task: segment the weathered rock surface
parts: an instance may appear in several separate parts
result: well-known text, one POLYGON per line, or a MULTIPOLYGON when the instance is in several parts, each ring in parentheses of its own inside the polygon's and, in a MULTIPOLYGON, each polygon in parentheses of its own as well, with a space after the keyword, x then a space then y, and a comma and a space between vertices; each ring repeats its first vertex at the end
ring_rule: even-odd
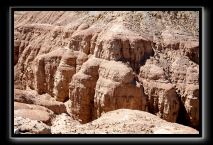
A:
POLYGON ((192 85, 187 85, 185 91, 184 96, 186 97, 182 99, 184 103, 184 105, 186 109, 187 114, 189 118, 189 124, 193 127, 198 128, 199 126, 199 106, 200 108, 199 101, 200 97, 199 96, 199 87, 200 86, 196 85, 190 84, 192 85))
POLYGON ((143 93, 143 89, 141 85, 136 81, 134 77, 132 68, 128 66, 127 66, 120 62, 110 61, 106 61, 100 65, 99 74, 99 78, 96 85, 95 91, 94 102, 95 111, 94 117, 96 118, 101 116, 101 114, 106 112, 122 108, 135 109, 142 110, 146 110, 146 97, 143 93))
MULTIPOLYGON (((53 133, 68 133, 72 126, 66 129, 65 120, 72 122, 78 121, 84 124, 97 119, 107 112, 119 109, 132 109, 150 112, 167 121, 181 123, 199 129, 199 104, 200 100, 199 91, 199 20, 199 15, 197 12, 185 11, 149 11, 65 11, 52 11, 24 12, 16 11, 14 17, 14 100, 16 101, 15 114, 33 119, 48 120, 41 107, 42 106, 53 111, 54 115, 58 115, 55 120, 51 129, 53 133), (30 114, 35 112, 35 117, 30 114), (66 113, 70 116, 68 116, 61 113, 66 113), (18 104, 18 102, 28 104, 18 104), (181 122, 183 117, 185 121, 181 122), (41 106, 33 106, 32 104, 41 106), (44 115, 39 116, 39 113, 44 115)), ((138 130, 139 133, 178 133, 171 129, 167 130, 163 127, 155 130, 141 131, 138 130)), ((126 132, 134 133, 138 131, 133 131, 129 128, 126 132)), ((102 130, 95 131, 101 133, 102 130)))
POLYGON ((70 133, 91 134, 196 134, 200 133, 196 130, 190 127, 185 126, 175 123, 171 123, 164 120, 154 115, 147 112, 137 110, 123 109, 119 109, 117 110, 111 111, 104 114, 99 118, 98 119, 86 124, 80 125, 75 126, 75 128, 70 130, 70 133))
POLYGON ((71 108, 72 103, 70 99, 69 100, 64 103, 64 104, 66 108, 66 112, 71 116, 72 116, 72 111, 71 110, 72 106, 71 108))
POLYGON ((99 117, 102 113, 122 108, 137 109, 142 110, 146 110, 146 98, 143 92, 143 88, 134 79, 132 68, 125 65, 120 62, 110 61, 105 61, 107 60, 99 61, 101 60, 96 58, 92 58, 83 64, 83 65, 81 70, 73 76, 70 86, 70 97, 72 104, 71 109, 73 115, 82 120, 82 123, 86 123, 90 121, 99 117))
POLYGON ((139 80, 143 83, 144 88, 144 92, 150 97, 148 97, 149 103, 149 111, 168 121, 175 122, 178 116, 179 109, 180 107, 180 103, 177 95, 174 86, 166 80, 166 77, 162 68, 157 66, 153 64, 146 64, 140 68, 139 80))
POLYGON ((16 101, 22 103, 33 104, 43 106, 51 110, 56 114, 59 114, 67 112, 66 109, 65 105, 62 103, 57 101, 49 95, 48 94, 38 95, 36 91, 28 90, 21 90, 15 89, 14 92, 14 101, 16 101))
POLYGON ((69 134, 75 130, 77 129, 78 125, 80 125, 80 123, 79 122, 75 120, 71 117, 64 113, 61 114, 57 116, 56 117, 52 122, 51 130, 51 134, 69 134))
POLYGON ((171 66, 171 81, 176 83, 176 87, 178 91, 180 96, 181 96, 181 100, 184 105, 186 109, 187 115, 189 119, 188 120, 188 124, 196 128, 199 127, 199 99, 200 101, 199 92, 199 66, 195 63, 184 57, 179 57, 175 59, 171 66))
POLYGON ((60 48, 56 50, 49 53, 43 55, 39 55, 35 60, 35 70, 34 68, 35 74, 35 89, 39 94, 48 93, 48 94, 53 95, 54 81, 54 76, 60 63, 62 57, 66 50, 64 49, 60 49, 60 48))
POLYGON ((54 83, 54 85, 53 94, 56 99, 63 102, 69 98, 69 82, 70 82, 72 77, 76 72, 76 59, 74 55, 74 52, 71 52, 69 49, 69 52, 68 50, 64 56, 63 56, 61 61, 59 65, 55 74, 54 83))
POLYGON ((147 56, 152 55, 153 52, 152 47, 152 42, 148 40, 145 39, 139 35, 130 31, 122 25, 117 25, 117 24, 109 27, 106 31, 102 31, 100 35, 100 37, 98 37, 94 55, 99 58, 105 59, 107 60, 111 60, 120 61, 118 60, 126 61, 130 62, 131 66, 135 69, 138 67, 141 62, 145 59, 145 55, 147 56))
POLYGON ((54 113, 50 110, 42 106, 30 104, 21 103, 17 102, 14 102, 14 116, 21 117, 28 118, 32 120, 36 120, 44 122, 46 124, 50 125, 51 123, 51 119, 55 118, 54 117, 54 113))
POLYGON ((45 124, 40 121, 34 120, 32 120, 28 118, 18 117, 14 117, 14 128, 17 128, 18 129, 20 134, 51 134, 51 131, 49 126, 45 124))
POLYGON ((161 100, 163 93, 156 89, 156 85, 159 88, 166 89, 166 86, 170 86, 171 90, 171 97, 169 97, 171 102, 167 103, 173 111, 167 111, 171 112, 169 120, 177 121, 181 118, 185 118, 186 121, 184 121, 186 124, 199 129, 199 114, 197 110, 199 110, 199 65, 195 62, 194 62, 189 58, 182 53, 182 49, 178 48, 174 51, 173 48, 166 48, 160 51, 156 48, 154 57, 146 61, 145 65, 141 66, 139 76, 139 81, 143 84, 145 92, 149 97, 150 102, 151 100, 150 112, 153 112, 153 108, 155 108, 154 114, 159 114, 163 119, 162 113, 157 113, 160 109, 158 108, 163 108, 159 106, 159 101, 161 100), (152 94, 155 94, 156 97, 152 97, 152 94), (155 101, 157 103, 151 103, 155 101), (185 108, 181 108, 182 105, 185 108), (193 99, 193 103, 191 102, 193 99))
POLYGON ((74 75, 70 84, 70 91, 69 89, 70 94, 71 106, 71 111, 74 117, 75 118, 80 119, 82 123, 86 123, 93 120, 92 119, 92 118, 94 110, 94 102, 95 88, 98 77, 98 72, 100 61, 99 59, 95 58, 91 58, 83 64, 81 69, 74 75))

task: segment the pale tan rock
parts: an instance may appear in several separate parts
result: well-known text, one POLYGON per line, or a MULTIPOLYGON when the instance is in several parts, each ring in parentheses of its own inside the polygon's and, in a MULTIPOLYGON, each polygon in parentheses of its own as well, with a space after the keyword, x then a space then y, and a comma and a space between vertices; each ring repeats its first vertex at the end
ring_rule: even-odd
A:
POLYGON ((156 65, 152 64, 147 64, 149 65, 144 65, 144 66, 140 68, 140 78, 145 78, 151 80, 166 80, 165 75, 165 74, 162 68, 156 65))
POLYGON ((185 126, 175 123, 168 122, 154 115, 147 112, 137 110, 125 109, 120 109, 112 111, 111 111, 104 114, 99 118, 98 119, 86 124, 79 126, 76 127, 75 132, 71 129, 70 133, 73 133, 93 134, 196 134, 200 133, 196 130, 190 127, 185 126))
POLYGON ((54 115, 53 111, 50 110, 42 106, 30 104, 21 103, 17 102, 14 102, 14 115, 15 117, 19 117, 28 118, 32 120, 36 120, 44 122, 46 124, 50 125, 51 123, 51 119, 55 118, 54 117, 54 115))
POLYGON ((50 114, 51 115, 55 114, 54 113, 53 111, 45 107, 39 105, 29 104, 17 102, 14 102, 14 110, 27 109, 36 110, 34 109, 39 110, 41 110, 46 112, 50 114))
POLYGON ((30 90, 21 90, 15 89, 14 92, 14 101, 16 101, 22 103, 33 104, 43 106, 51 110, 56 114, 64 113, 66 112, 66 108, 64 104, 60 102, 57 101, 49 95, 48 94, 38 95, 36 91, 30 90))
POLYGON ((38 92, 31 90, 33 91, 28 91, 24 90, 14 89, 14 101, 20 102, 22 103, 33 104, 34 100, 36 99, 37 93, 38 92))
POLYGON ((103 78, 111 80, 116 82, 127 84, 125 83, 129 83, 134 80, 133 72, 132 68, 126 65, 121 62, 111 61, 106 61, 102 63, 101 63, 99 71, 99 76, 101 76, 103 78))
POLYGON ((164 47, 175 50, 177 50, 180 52, 178 53, 183 52, 183 55, 187 56, 188 58, 196 63, 199 63, 199 39, 194 37, 190 35, 187 35, 184 31, 180 30, 172 30, 172 28, 170 27, 166 27, 166 29, 162 32, 161 36, 162 34, 163 43, 164 47), (184 37, 179 37, 182 35, 184 35, 184 37))
POLYGON ((61 102, 55 100, 54 98, 47 94, 42 94, 44 95, 41 95, 34 100, 34 104, 40 105, 45 107, 51 110, 56 114, 66 113, 66 109, 65 105, 61 102))
POLYGON ((188 67, 186 73, 186 84, 191 84, 198 85, 199 83, 199 66, 197 65, 194 67, 188 67))
POLYGON ((128 30, 122 25, 120 27, 116 26, 112 26, 109 30, 110 31, 106 31, 102 37, 98 38, 96 48, 95 46, 94 54, 96 57, 108 60, 113 60, 117 61, 119 60, 128 61, 132 64, 130 65, 134 68, 137 68, 139 66, 140 62, 144 60, 144 56, 146 55, 148 56, 152 54, 151 42, 147 40, 144 40, 144 38, 128 30))
POLYGON ((29 119, 41 121, 45 123, 45 124, 49 124, 51 119, 49 115, 49 114, 44 111, 33 109, 35 110, 27 109, 21 109, 19 110, 15 110, 14 112, 14 116, 20 116, 25 118, 29 118, 29 119))
POLYGON ((75 51, 75 56, 77 56, 76 63, 76 74, 81 68, 81 67, 85 61, 86 62, 88 60, 88 56, 84 53, 83 52, 75 51))
POLYGON ((83 23, 85 24, 81 24, 78 28, 77 30, 84 30, 88 28, 89 26, 90 25, 83 23))
POLYGON ((69 43, 69 48, 76 51, 80 51, 83 52, 88 55, 90 52, 94 52, 92 50, 95 48, 91 48, 91 45, 92 37, 94 42, 95 37, 94 39, 93 37, 95 34, 99 32, 98 28, 91 28, 83 30, 84 29, 80 28, 73 34, 69 43))
POLYGON ((14 117, 14 128, 17 128, 18 129, 20 134, 51 134, 51 131, 49 126, 45 124, 40 121, 34 120, 32 120, 28 118, 18 117, 14 117))
POLYGON ((66 108, 66 113, 68 113, 71 117, 72 115, 71 107, 72 109, 71 104, 71 100, 70 99, 65 102, 64 103, 64 104, 66 108))
POLYGON ((177 57, 173 63, 172 62, 171 69, 171 80, 176 83, 184 83, 186 76, 187 69, 189 65, 189 62, 186 57, 178 57, 178 59, 177 57))
POLYGON ((72 133, 72 129, 74 133, 74 131, 80 123, 79 122, 75 120, 71 117, 64 113, 61 114, 56 116, 56 117, 52 122, 51 130, 51 134, 68 134, 72 133))
MULTIPOLYGON (((44 106, 50 109, 56 114, 60 114, 68 111, 69 115, 83 123, 94 120, 109 111, 121 108, 128 108, 149 111, 169 121, 175 122, 179 113, 179 119, 184 110, 189 118, 187 124, 196 128, 199 126, 198 110, 199 106, 199 99, 198 95, 199 87, 199 16, 197 12, 153 11, 67 11, 60 11, 56 12, 52 11, 30 11, 26 12, 17 11, 14 15, 14 89, 31 90, 26 93, 15 93, 15 100, 17 101, 44 106), (182 109, 177 109, 180 104, 182 109)), ((166 133, 171 132, 165 128, 157 132, 157 133, 162 131, 166 133)), ((96 130, 96 133, 101 133, 101 130, 96 130)))

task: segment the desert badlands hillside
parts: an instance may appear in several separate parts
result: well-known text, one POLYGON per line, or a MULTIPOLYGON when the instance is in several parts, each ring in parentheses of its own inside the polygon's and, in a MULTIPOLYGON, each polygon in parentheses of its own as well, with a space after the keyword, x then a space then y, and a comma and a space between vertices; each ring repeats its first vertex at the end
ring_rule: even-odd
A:
POLYGON ((20 134, 91 134, 199 134, 199 132, 199 58, 199 13, 195 11, 15 11, 14 16, 14 127, 20 134))

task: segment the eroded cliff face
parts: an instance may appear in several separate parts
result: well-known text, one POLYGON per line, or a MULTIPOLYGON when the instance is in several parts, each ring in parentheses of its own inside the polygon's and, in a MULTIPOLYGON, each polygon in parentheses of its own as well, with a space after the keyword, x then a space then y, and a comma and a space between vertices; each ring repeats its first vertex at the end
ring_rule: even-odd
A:
POLYGON ((44 123, 54 126, 53 132, 56 133, 60 132, 57 127, 58 121, 53 121, 62 118, 72 117, 71 121, 74 120, 84 124, 97 119, 107 112, 120 109, 129 109, 149 112, 167 121, 181 123, 199 129, 199 58, 198 13, 194 12, 148 12, 144 11, 140 12, 111 11, 52 12, 38 12, 15 12, 14 31, 14 95, 16 103, 15 119, 23 120, 23 117, 33 120, 40 120, 44 123), (29 115, 34 109, 43 114, 43 118, 29 115), (36 106, 41 106, 49 109, 45 110, 36 106), (30 104, 38 105, 29 107, 30 104), (67 113, 67 116, 61 113, 67 113))

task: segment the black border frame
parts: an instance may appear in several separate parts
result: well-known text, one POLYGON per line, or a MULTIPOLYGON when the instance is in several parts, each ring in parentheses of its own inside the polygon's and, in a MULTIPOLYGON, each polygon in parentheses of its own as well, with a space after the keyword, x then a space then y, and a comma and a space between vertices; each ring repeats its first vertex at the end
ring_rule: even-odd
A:
MULTIPOLYGON (((201 74, 203 71, 203 65, 202 67, 201 64, 202 61, 203 63, 204 57, 203 60, 200 56, 201 61, 200 60, 200 64, 199 66, 201 71, 200 71, 201 73, 199 73, 201 79, 203 77, 202 74, 201 74)), ((11 66, 10 66, 9 70, 13 70, 13 68, 11 64, 11 54, 10 56, 11 52, 11 50, 9 50, 10 53, 7 55, 10 55, 9 57, 10 59, 9 61, 11 66)), ((79 8, 79 10, 92 9, 87 7, 86 7, 83 7, 79 8)), ((107 7, 111 9, 117 8, 118 7, 114 7, 112 8, 111 6, 107 7)), ((203 38, 203 37, 200 38, 201 43, 199 44, 202 44, 203 38)), ((11 74, 10 73, 12 72, 9 72, 9 79, 10 77, 10 76, 13 77, 11 74)), ((8 93, 10 93, 10 90, 13 90, 9 87, 10 89, 6 91, 8 91, 8 93)), ((205 54, 201 53, 202 58, 204 54, 205 56, 206 54, 205 52, 205 54)), ((199 85, 200 89, 198 90, 203 90, 200 86, 202 85, 199 85)), ((201 33, 200 31, 200 36, 202 36, 203 31, 201 33)), ((200 82, 200 83, 202 82, 203 84, 203 78, 200 82)), ((195 141, 196 140, 195 138, 191 138, 192 139, 195 141)), ((31 138, 27 138, 26 141, 30 139, 31 138)), ((14 43, 12 43, 7 44, 10 45, 14 43)), ((98 9, 101 7, 97 6, 98 9)), ((101 8, 106 8, 105 6, 101 8)), ((28 8, 31 10, 32 10, 32 8, 28 8)), ((200 52, 201 52, 204 50, 202 49, 200 52)), ((43 9, 47 9, 45 8, 40 8, 43 9)), ((202 94, 203 97, 203 92, 201 92, 202 94)), ((199 138, 202 139, 206 139, 204 138, 199 138)), ((177 8, 178 10, 181 8, 177 8)), ((201 17, 204 15, 203 13, 201 17)), ((203 115, 202 113, 202 117, 203 119, 203 115)), ((41 136, 39 137, 43 137, 45 136, 41 136)), ((112 137, 114 136, 110 136, 108 137, 112 137)), ((174 136, 170 136, 168 137, 172 137, 174 136)), ((125 138, 121 138, 122 140, 125 138)), ((10 84, 8 85, 11 85, 11 81, 10 84)), ((172 10, 174 10, 173 7, 172 10)), ((8 36, 9 40, 10 40, 10 39, 8 36)), ((162 136, 161 139, 163 139, 162 136)), ((19 138, 17 141, 19 140, 20 142, 19 138)), ((205 17, 207 17, 206 15, 205 17)), ((200 23, 202 23, 201 21, 200 23)), ((201 25, 199 26, 201 27, 201 25)), ((203 30, 203 26, 202 28, 203 30)), ((186 135, 185 137, 187 137, 186 135)), ((189 139, 190 141, 190 137, 189 139)), ((75 8, 76 10, 76 7, 75 8)), ((52 135, 51 136, 52 138, 52 135)), ((64 138, 64 135, 63 136, 64 138)), ((152 141, 152 138, 151 139, 152 141)))
MULTIPOLYGON (((200 122, 200 128, 199 134, 141 134, 106 134, 108 135, 102 134, 52 134, 35 134, 37 135, 31 134, 13 134, 14 126, 10 129, 12 134, 11 138, 12 137, 36 137, 34 138, 41 137, 134 137, 132 138, 139 137, 202 137, 202 112, 201 107, 202 109, 202 96, 199 102, 200 107, 199 108, 199 116, 201 119, 199 120, 200 122)), ((111 8, 106 8, 94 7, 96 8, 92 8, 95 12, 95 10, 101 11, 99 10, 110 11, 138 11, 188 11, 199 11, 199 29, 201 30, 202 28, 202 8, 146 8, 134 7, 130 8, 126 7, 119 8, 115 8, 109 7, 111 8)), ((14 26, 13 21, 14 23, 14 11, 60 11, 85 11, 92 10, 90 8, 42 8, 24 8, 14 7, 16 8, 11 8, 10 13, 11 11, 11 34, 14 34, 14 29, 13 31, 14 26)), ((202 34, 200 30, 199 32, 199 44, 201 47, 199 47, 201 54, 199 58, 199 62, 202 62, 202 34)), ((12 97, 11 103, 15 102, 14 101, 14 85, 15 84, 11 83, 12 88, 11 89, 12 94, 11 99, 12 97)), ((15 36, 11 35, 11 44, 10 42, 11 48, 11 54, 13 51, 14 45, 13 41, 15 36)), ((14 67, 10 69, 12 70, 11 74, 11 80, 14 80, 14 75, 13 77, 14 71, 14 67)), ((14 104, 11 104, 11 113, 13 117, 14 115, 14 111, 13 113, 14 108, 14 104)), ((13 65, 13 60, 14 58, 10 56, 12 58, 11 65, 12 67, 13 65)), ((202 92, 202 90, 200 87, 201 85, 199 84, 199 91, 202 92)), ((12 118, 11 123, 11 124, 15 124, 12 118)), ((199 67, 201 68, 198 69, 202 70, 201 67, 202 65, 200 63, 199 67)), ((199 73, 201 79, 202 73, 202 72, 199 73)))

